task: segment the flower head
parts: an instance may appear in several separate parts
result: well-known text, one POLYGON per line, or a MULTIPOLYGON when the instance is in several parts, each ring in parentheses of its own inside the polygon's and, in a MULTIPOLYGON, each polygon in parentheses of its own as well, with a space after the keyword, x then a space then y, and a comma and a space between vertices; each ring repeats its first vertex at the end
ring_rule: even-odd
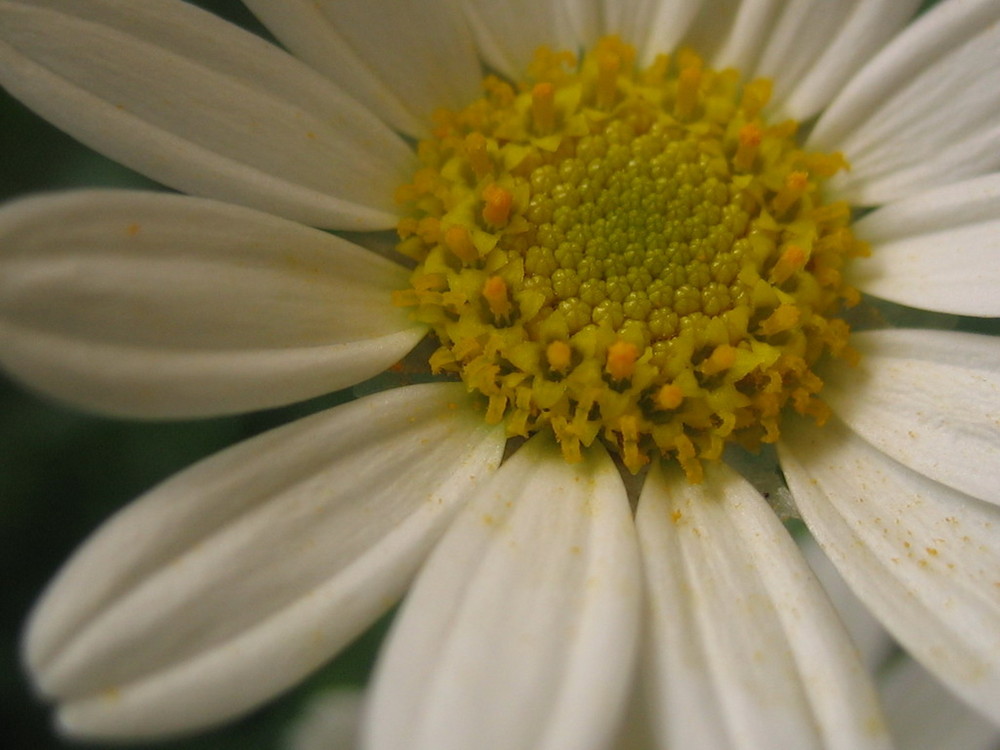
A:
POLYGON ((1000 352, 990 335, 885 326, 880 300, 954 316, 997 316, 1000 185, 1000 8, 992 1, 948 0, 914 20, 917 3, 481 2, 246 2, 291 54, 177 0, 0 1, 0 83, 52 121, 117 159, 193 196, 93 191, 25 199, 0 211, 0 363, 37 389, 80 405, 126 416, 187 417, 260 409, 355 385, 397 365, 454 380, 388 388, 234 446, 158 486, 114 518, 81 549, 43 597, 26 632, 25 662, 67 732, 86 737, 155 737, 210 725, 249 710, 317 668, 408 592, 379 662, 361 735, 370 748, 611 747, 629 706, 643 704, 657 747, 885 747, 888 740, 871 683, 836 615, 787 531, 759 491, 722 459, 727 445, 773 444, 795 508, 859 597, 912 654, 974 708, 1000 723, 1000 588, 997 584, 1000 352), (399 253, 376 253, 377 240, 364 232, 397 228, 399 253), (854 334, 842 314, 864 295, 862 329, 854 334))

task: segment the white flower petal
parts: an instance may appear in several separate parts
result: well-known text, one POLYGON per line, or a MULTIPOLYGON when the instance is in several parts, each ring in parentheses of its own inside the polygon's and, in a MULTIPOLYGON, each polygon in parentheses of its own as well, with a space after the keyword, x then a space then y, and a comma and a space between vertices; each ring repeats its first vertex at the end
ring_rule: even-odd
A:
POLYGON ((836 176, 830 183, 839 195, 859 205, 875 205, 996 169, 1000 164, 1000 151, 995 147, 1000 133, 1000 36, 1000 5, 993 0, 971 0, 939 4, 913 23, 854 77, 819 120, 806 143, 810 149, 843 151, 853 166, 851 173, 836 176))
POLYGON ((598 27, 598 0, 506 0, 502 3, 491 0, 464 0, 462 6, 476 38, 481 54, 488 64, 513 80, 521 80, 536 49, 543 45, 556 50, 568 50, 575 53, 593 41, 598 27))
POLYGON ((287 0, 278 4, 270 0, 249 0, 245 2, 287 48, 352 94, 396 128, 413 136, 425 136, 429 130, 432 112, 441 107, 459 108, 468 104, 479 94, 480 70, 473 41, 455 2, 414 3, 391 0, 287 0))
POLYGON ((185 196, 119 191, 87 191, 30 198, 10 205, 0 212, 0 361, 8 371, 46 393, 92 408, 119 414, 162 417, 195 416, 242 411, 288 403, 346 387, 377 374, 406 354, 425 332, 391 303, 391 291, 406 287, 406 269, 332 235, 245 208, 185 196))
POLYGON ((734 10, 734 17, 727 26, 728 30, 712 58, 714 67, 719 68, 734 67, 746 73, 753 70, 770 33, 775 26, 778 13, 783 6, 784 0, 742 0, 734 10))
POLYGON ((996 543, 996 529, 1000 527, 1000 509, 947 488, 903 467, 851 432, 834 417, 822 429, 799 420, 786 420, 779 449, 783 469, 803 518, 821 546, 857 594, 905 648, 972 705, 1000 723, 1000 591, 997 574, 1000 569, 1000 551, 996 543))
POLYGON ((894 329, 857 333, 850 342, 863 354, 858 369, 832 368, 822 395, 839 417, 872 445, 917 472, 985 501, 1000 504, 1000 339, 991 336, 945 331, 894 329))
POLYGON ((855 594, 810 534, 803 533, 797 542, 811 568, 822 585, 860 653, 864 664, 872 674, 885 662, 896 645, 887 631, 855 594))
POLYGON ((371 113, 310 68, 257 37, 179 0, 152 0, 125 4, 111 0, 23 0, 0 3, 0 82, 36 112, 91 147, 163 183, 186 192, 241 203, 313 225, 349 229, 388 228, 395 223, 394 189, 412 170, 413 157, 405 143, 371 113))
POLYGON ((862 291, 901 304, 943 313, 983 317, 1000 317, 1000 222, 999 218, 992 220, 880 243, 874 248, 871 257, 860 259, 851 266, 847 280, 862 291))
MULTIPOLYGON (((834 34, 827 25, 827 19, 812 19, 809 23, 818 25, 825 33, 818 48, 807 49, 808 41, 800 36, 792 39, 792 49, 807 57, 807 67, 800 76, 786 77, 781 56, 774 60, 773 72, 776 88, 775 105, 784 113, 799 120, 805 120, 815 115, 830 102, 851 76, 903 27, 920 6, 920 0, 860 0, 855 2, 840 28, 834 34)), ((816 3, 812 0, 806 0, 816 8, 829 8, 843 3, 816 3)))
POLYGON ((902 657, 889 666, 879 683, 887 719, 898 747, 907 750, 996 750, 1000 745, 1000 729, 959 701, 935 678, 913 659, 902 657))
POLYGON ((671 54, 691 27, 702 5, 702 0, 672 0, 666 3, 659 0, 603 0, 605 33, 618 34, 627 42, 636 47, 640 63, 650 63, 657 54, 671 54))
POLYGON ((329 658, 392 605, 451 516, 478 481, 498 465, 503 445, 502 431, 486 427, 458 385, 431 384, 400 389, 362 399, 266 433, 208 459, 167 481, 108 522, 75 556, 52 585, 34 613, 26 638, 26 659, 43 692, 60 701, 59 722, 70 734, 83 737, 152 737, 205 726, 242 713, 298 681, 329 658))
POLYGON ((885 205, 867 214, 853 224, 853 228, 858 237, 870 243, 886 243, 917 236, 936 233, 995 220, 1000 214, 1000 173, 992 173, 917 194, 885 205))
POLYGON ((822 61, 825 48, 831 43, 835 44, 849 16, 858 3, 854 0, 850 2, 815 2, 811 0, 788 0, 782 4, 780 16, 764 38, 764 45, 752 77, 766 77, 772 79, 774 84, 774 103, 780 104, 800 80, 804 78, 814 64, 822 61))
POLYGON ((432 555, 405 602, 378 667, 365 732, 370 749, 509 750, 560 748, 579 750, 606 747, 614 735, 629 692, 640 614, 640 570, 634 529, 624 485, 604 449, 595 448, 582 464, 568 465, 557 447, 542 435, 521 447, 458 517, 432 555))
POLYGON ((650 610, 649 628, 651 694, 657 702, 651 708, 661 747, 696 748, 839 748, 886 747, 888 743, 871 684, 833 608, 795 544, 763 498, 741 477, 723 465, 708 467, 703 485, 688 485, 674 469, 668 477, 658 467, 651 470, 641 496, 636 520, 646 573, 650 610))

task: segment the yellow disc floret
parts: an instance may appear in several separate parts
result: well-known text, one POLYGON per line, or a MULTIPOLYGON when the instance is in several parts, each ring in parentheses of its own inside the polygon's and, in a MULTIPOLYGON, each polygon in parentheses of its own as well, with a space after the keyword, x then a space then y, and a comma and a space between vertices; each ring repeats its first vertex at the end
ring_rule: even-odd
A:
POLYGON ((771 88, 763 79, 742 85, 737 71, 709 69, 690 51, 657 58, 647 70, 635 70, 633 49, 616 38, 604 38, 582 61, 542 48, 518 88, 490 76, 484 83, 485 96, 460 112, 439 112, 433 137, 419 144, 422 167, 398 195, 407 215, 399 224, 400 250, 418 262, 409 288, 396 298, 433 329, 441 345, 429 361, 434 372, 454 373, 488 400, 486 419, 504 423, 510 436, 552 429, 568 461, 579 459, 581 448, 601 439, 614 448, 627 468, 636 472, 652 455, 675 456, 693 482, 701 477, 701 460, 718 458, 728 440, 750 447, 778 439, 780 411, 787 405, 822 422, 827 410, 816 396, 823 383, 810 369, 825 352, 846 357, 848 326, 834 315, 859 295, 841 281, 844 261, 867 251, 850 233, 847 205, 821 202, 822 181, 847 165, 841 156, 805 152, 795 143, 796 122, 769 123, 761 116, 771 88))

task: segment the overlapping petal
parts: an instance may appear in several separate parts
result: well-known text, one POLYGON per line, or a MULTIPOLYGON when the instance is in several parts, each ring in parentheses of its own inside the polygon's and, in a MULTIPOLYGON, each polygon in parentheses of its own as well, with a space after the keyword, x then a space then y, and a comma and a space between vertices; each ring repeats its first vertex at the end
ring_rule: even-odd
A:
POLYGON ((1000 521, 1000 508, 964 495, 902 466, 833 418, 821 430, 798 420, 784 428, 779 450, 784 471, 802 516, 822 547, 857 594, 907 650, 973 706, 1000 724, 1000 630, 1000 589, 997 585, 1000 557, 995 541, 1000 521))
POLYGON ((279 4, 269 0, 245 0, 248 6, 289 50, 347 90, 394 127, 413 136, 425 136, 434 111, 441 107, 462 108, 479 93, 480 72, 473 40, 456 3, 446 0, 430 3, 399 2, 395 0, 288 0, 279 4))
POLYGON ((874 251, 870 257, 856 260, 850 268, 850 281, 863 291, 901 304, 948 313, 981 316, 1000 316, 1000 297, 996 293, 1000 278, 1000 173, 992 173, 917 194, 881 207, 860 219, 855 225, 856 236, 873 244, 874 251))
POLYGON ((912 469, 967 494, 1000 505, 1000 350, 996 337, 947 331, 893 329, 858 333, 850 340, 863 355, 858 369, 832 368, 823 396, 842 420, 872 445, 912 469))
POLYGON ((877 54, 849 83, 820 118, 807 141, 808 148, 844 151, 852 164, 852 172, 838 176, 830 183, 840 196, 858 205, 876 205, 995 170, 1000 164, 1000 150, 995 148, 1000 130, 1000 6, 991 0, 963 0, 941 3, 922 16, 877 54))
POLYGON ((513 80, 520 80, 536 49, 543 45, 555 50, 569 50, 576 53, 583 44, 589 44, 597 38, 599 18, 598 0, 510 0, 500 3, 489 0, 466 0, 461 4, 476 38, 480 53, 488 64, 513 80))
POLYGON ((196 728, 233 717, 286 688, 326 660, 392 605, 458 505, 500 463, 503 433, 486 425, 468 405, 461 386, 433 384, 399 389, 329 410, 259 436, 195 465, 147 494, 108 523, 79 551, 50 588, 33 615, 26 641, 26 659, 42 690, 60 702, 59 722, 77 737, 150 737, 196 728))
POLYGON ((370 748, 521 750, 525 748, 604 748, 614 734, 629 691, 640 613, 640 574, 635 532, 623 483, 606 452, 596 447, 582 464, 568 465, 548 438, 539 435, 520 448, 456 519, 422 571, 399 616, 378 667, 366 730, 370 748))
POLYGON ((390 228, 395 222, 394 189, 412 172, 412 155, 405 143, 382 122, 326 78, 270 44, 180 0, 146 0, 139 4, 106 0, 19 0, 0 3, 0 82, 40 115, 100 152, 163 183, 186 192, 248 205, 311 225, 346 229, 390 228))
POLYGON ((689 30, 703 4, 703 0, 674 0, 668 3, 657 0, 603 0, 604 33, 619 34, 636 47, 640 62, 649 64, 657 54, 668 52, 676 46, 689 30))
POLYGON ((829 103, 853 74, 905 25, 920 5, 920 0, 862 0, 852 3, 817 3, 812 0, 787 3, 780 22, 771 35, 756 74, 773 78, 775 85, 774 106, 784 114, 802 121, 814 116, 829 103))
POLYGON ((887 747, 889 743, 868 678, 832 607, 795 544, 764 499, 747 482, 725 466, 711 466, 703 485, 688 485, 676 470, 667 475, 657 467, 650 472, 641 496, 636 518, 646 574, 649 605, 647 666, 654 706, 650 710, 661 746, 684 748, 840 748, 887 747))
POLYGON ((88 191, 33 198, 9 205, 0 214, 0 363, 13 374, 45 392, 87 407, 118 414, 170 417, 228 413, 283 404, 343 388, 379 373, 408 352, 424 333, 391 303, 391 291, 406 286, 406 271, 394 263, 334 236, 245 208, 184 196, 116 191, 88 191))

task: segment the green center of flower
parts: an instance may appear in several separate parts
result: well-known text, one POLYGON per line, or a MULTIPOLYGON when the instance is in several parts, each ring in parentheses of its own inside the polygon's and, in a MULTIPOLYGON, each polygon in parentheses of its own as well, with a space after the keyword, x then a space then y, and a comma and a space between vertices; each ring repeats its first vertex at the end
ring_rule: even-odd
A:
POLYGON ((842 156, 803 152, 795 142, 796 122, 768 123, 760 116, 771 87, 764 79, 741 86, 738 72, 708 70, 693 52, 658 57, 647 70, 635 70, 633 49, 616 38, 603 38, 579 65, 570 54, 540 49, 519 88, 491 77, 484 82, 485 96, 460 112, 438 112, 434 137, 419 144, 422 167, 397 196, 407 211, 399 226, 400 251, 417 260, 409 289, 396 294, 396 303, 413 308, 414 318, 430 325, 441 344, 429 361, 433 372, 454 373, 488 400, 486 420, 505 423, 511 437, 550 428, 568 461, 579 460, 581 448, 601 439, 635 472, 654 455, 677 458, 692 481, 700 480, 702 460, 718 458, 728 440, 752 448, 778 439, 780 411, 787 405, 822 422, 828 411, 816 395, 823 384, 811 368, 824 353, 849 357, 848 325, 834 315, 859 295, 841 282, 841 267, 848 258, 867 252, 850 232, 848 205, 820 201, 821 181, 846 166, 842 156))

